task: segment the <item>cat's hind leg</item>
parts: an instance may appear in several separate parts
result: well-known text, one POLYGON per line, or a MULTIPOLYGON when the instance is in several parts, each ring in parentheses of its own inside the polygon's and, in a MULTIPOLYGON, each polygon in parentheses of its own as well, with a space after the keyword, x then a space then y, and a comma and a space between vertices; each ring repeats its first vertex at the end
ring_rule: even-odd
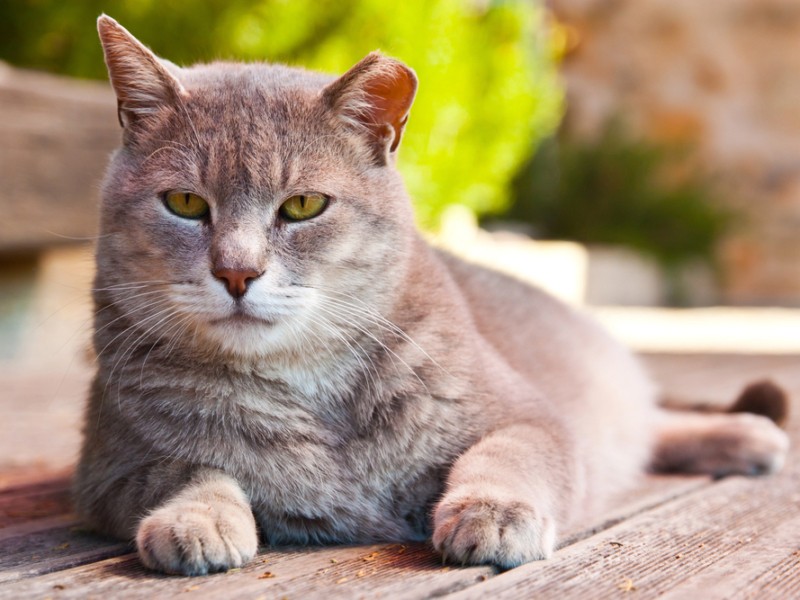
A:
POLYGON ((747 387, 728 412, 698 412, 662 409, 657 415, 656 440, 651 465, 654 471, 710 474, 717 477, 735 474, 752 475, 767 474, 779 471, 784 464, 789 445, 789 437, 776 423, 785 419, 788 403, 781 389, 770 382, 760 382, 747 387))

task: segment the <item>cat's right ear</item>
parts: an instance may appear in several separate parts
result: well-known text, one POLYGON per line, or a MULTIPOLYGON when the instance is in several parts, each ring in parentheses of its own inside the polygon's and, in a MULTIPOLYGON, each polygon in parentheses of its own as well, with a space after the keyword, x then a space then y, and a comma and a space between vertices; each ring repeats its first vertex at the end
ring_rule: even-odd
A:
POLYGON ((98 19, 97 26, 111 83, 117 97, 119 122, 124 128, 129 129, 167 105, 177 103, 185 92, 180 82, 174 77, 154 54, 111 17, 102 14, 98 19))

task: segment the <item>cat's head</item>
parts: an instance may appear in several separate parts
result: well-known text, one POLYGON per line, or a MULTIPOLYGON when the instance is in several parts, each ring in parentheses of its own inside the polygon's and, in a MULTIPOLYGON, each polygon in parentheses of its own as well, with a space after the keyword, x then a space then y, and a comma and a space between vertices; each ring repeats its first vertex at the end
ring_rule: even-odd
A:
POLYGON ((104 184, 98 259, 98 294, 132 316, 149 338, 190 335, 200 344, 243 355, 268 353, 302 343, 313 336, 343 335, 333 324, 348 318, 358 322, 370 311, 384 311, 391 305, 415 236, 411 208, 393 161, 416 89, 415 73, 398 61, 373 52, 339 78, 276 65, 220 63, 181 68, 158 58, 111 18, 102 15, 98 27, 123 129, 123 145, 114 156, 104 184))

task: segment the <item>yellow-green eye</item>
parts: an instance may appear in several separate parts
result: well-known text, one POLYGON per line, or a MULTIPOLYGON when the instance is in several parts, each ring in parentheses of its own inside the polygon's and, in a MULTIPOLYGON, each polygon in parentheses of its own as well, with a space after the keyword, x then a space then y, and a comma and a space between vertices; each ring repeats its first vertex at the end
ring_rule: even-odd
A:
POLYGON ((286 219, 290 221, 298 221, 310 219, 317 216, 323 212, 328 203, 328 199, 322 195, 316 194, 309 194, 292 196, 282 204, 279 210, 281 215, 286 219))
POLYGON ((175 214, 181 217, 189 219, 200 219, 206 216, 209 211, 209 207, 206 201, 194 193, 174 191, 175 192, 168 192, 165 196, 165 203, 168 209, 175 214))

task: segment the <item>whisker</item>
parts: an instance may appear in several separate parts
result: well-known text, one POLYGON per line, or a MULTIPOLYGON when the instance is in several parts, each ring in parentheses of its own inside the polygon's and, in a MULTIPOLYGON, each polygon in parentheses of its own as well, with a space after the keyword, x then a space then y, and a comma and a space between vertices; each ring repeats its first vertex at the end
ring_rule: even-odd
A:
MULTIPOLYGON (((165 348, 165 354, 169 355, 170 351, 170 344, 185 332, 191 322, 191 315, 185 315, 181 318, 180 318, 167 329, 163 332, 163 337, 169 335, 171 336, 165 348)), ((140 387, 143 386, 145 368, 148 360, 152 352, 161 342, 161 340, 157 340, 153 344, 143 360, 140 372, 140 387)))
POLYGON ((325 320, 324 315, 317 314, 314 323, 321 326, 327 331, 342 341, 350 352, 354 357, 363 371, 367 380, 367 385, 371 380, 376 393, 377 389, 376 382, 380 379, 378 370, 370 355, 354 337, 337 328, 333 322, 325 320), (364 359, 369 360, 370 366, 365 363, 364 359), (352 342, 358 349, 354 348, 350 342, 352 342), (375 378, 371 377, 374 372, 375 378), (359 349, 363 355, 358 352, 359 349))
MULTIPOLYGON (((124 329, 108 342, 96 356, 97 362, 101 358, 107 348, 117 340, 121 336, 140 325, 147 322, 153 318, 157 318, 160 315, 165 313, 170 310, 169 308, 157 310, 149 315, 147 313, 143 319, 133 323, 124 329)), ((123 314, 97 330, 96 332, 102 331, 104 329, 119 320, 125 318, 131 318, 133 315, 124 312, 123 314)), ((158 300, 151 303, 141 308, 147 309, 161 304, 158 300)))
MULTIPOLYGON (((114 354, 115 361, 107 378, 103 393, 103 397, 105 398, 108 387, 112 380, 115 373, 122 360, 121 369, 125 367, 131 358, 133 353, 139 345, 141 341, 157 328, 174 316, 179 313, 179 309, 168 309, 158 314, 163 315, 159 319, 142 333, 126 348, 121 356, 117 356, 118 352, 114 354)), ((134 331, 122 342, 121 346, 124 346, 128 341, 136 332, 134 331)), ((119 381, 117 387, 117 400, 120 401, 120 389, 121 381, 119 381)))
MULTIPOLYGON (((122 319, 133 316, 132 314, 123 312, 121 315, 95 330, 95 335, 122 319)), ((136 308, 135 310, 146 310, 161 304, 160 299, 156 299, 151 302, 147 303, 142 306, 136 308)), ((109 305, 95 314, 97 314, 116 305, 109 305)), ((106 347, 95 357, 99 359, 106 347)), ((117 338, 113 338, 110 343, 111 343, 117 338)), ((133 323, 131 327, 136 326, 133 323)))
MULTIPOLYGON (((95 360, 99 363, 100 359, 105 352, 118 338, 127 333, 129 334, 122 343, 126 342, 130 337, 136 333, 137 327, 155 318, 158 318, 171 310, 169 309, 156 310, 156 311, 143 319, 128 326, 111 339, 97 355, 95 360)), ((105 403, 107 390, 113 374, 113 369, 112 373, 108 376, 101 396, 99 400, 99 406, 96 427, 99 427, 102 413, 102 409, 105 403)), ((123 314, 120 318, 131 315, 123 314)), ((114 356, 115 358, 119 352, 118 349, 114 356)), ((152 303, 151 306, 157 303, 152 303)))
POLYGON ((42 229, 41 231, 49 235, 63 239, 74 241, 93 241, 108 237, 112 235, 111 233, 99 235, 91 236, 73 236, 62 234, 46 229, 42 229))
POLYGON ((335 303, 344 309, 350 314, 354 316, 366 317, 376 325, 395 333, 417 349, 435 366, 447 375, 453 377, 450 373, 423 348, 414 340, 401 328, 386 318, 360 299, 348 293, 330 289, 317 287, 312 288, 316 290, 323 296, 326 296, 328 300, 335 303), (356 301, 366 314, 359 311, 359 307, 353 304, 327 295, 329 293, 335 293, 349 298, 356 301))
MULTIPOLYGON (((354 322, 350 322, 349 325, 356 328, 360 332, 369 337, 377 344, 399 361, 403 365, 407 368, 410 373, 415 377, 425 390, 429 392, 426 384, 419 376, 414 369, 393 350, 375 335, 365 327, 354 322)), ((329 314, 336 316, 341 316, 327 308, 321 303, 318 308, 325 311, 329 314)))

